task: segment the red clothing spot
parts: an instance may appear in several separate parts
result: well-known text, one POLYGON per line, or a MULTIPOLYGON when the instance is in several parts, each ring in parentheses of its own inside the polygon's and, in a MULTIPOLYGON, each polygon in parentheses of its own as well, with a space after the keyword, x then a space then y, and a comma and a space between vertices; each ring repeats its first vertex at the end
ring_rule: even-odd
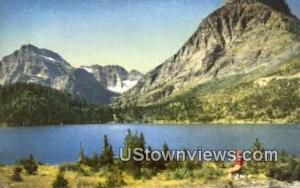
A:
POLYGON ((243 166, 243 160, 241 151, 238 150, 236 154, 235 166, 236 165, 243 166))

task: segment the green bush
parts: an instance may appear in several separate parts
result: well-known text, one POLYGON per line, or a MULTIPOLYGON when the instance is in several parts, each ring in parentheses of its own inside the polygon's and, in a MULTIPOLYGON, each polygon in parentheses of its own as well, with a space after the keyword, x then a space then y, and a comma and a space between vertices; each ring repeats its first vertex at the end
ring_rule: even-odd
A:
POLYGON ((15 167, 13 171, 13 175, 11 176, 11 180, 14 181, 23 181, 22 176, 21 178, 21 173, 23 169, 22 168, 17 166, 18 167, 15 167))
POLYGON ((78 172, 84 175, 86 175, 86 173, 82 167, 81 168, 80 164, 74 163, 64 163, 59 166, 59 171, 63 173, 63 172, 68 171, 78 172))
POLYGON ((173 179, 180 179, 193 178, 197 178, 201 176, 201 175, 199 172, 199 171, 202 167, 202 163, 197 161, 173 161, 169 162, 167 167, 168 171, 168 178, 173 179))
POLYGON ((146 179, 150 179, 157 174, 158 170, 155 168, 141 168, 141 176, 146 179))
POLYGON ((196 175, 195 174, 193 170, 188 169, 184 167, 182 168, 178 168, 172 171, 169 171, 168 175, 167 176, 168 178, 173 179, 182 179, 191 178, 195 178, 196 175))
POLYGON ((281 155, 279 160, 278 162, 270 164, 267 169, 267 171, 266 175, 269 177, 274 178, 281 181, 286 181, 290 182, 295 181, 300 181, 300 161, 294 157, 293 156, 283 155, 281 155))
POLYGON ((120 169, 113 167, 108 167, 104 169, 105 183, 104 185, 98 185, 107 188, 113 188, 123 186, 125 185, 125 183, 122 172, 120 169))
POLYGON ((182 168, 183 167, 183 163, 181 162, 179 162, 175 160, 168 162, 167 166, 167 170, 171 170, 169 171, 175 170, 179 168, 182 168))
POLYGON ((216 166, 219 168, 224 168, 222 169, 226 168, 226 165, 224 161, 215 161, 216 166))
POLYGON ((33 155, 30 155, 29 158, 24 158, 19 160, 17 163, 18 164, 22 166, 23 166, 23 167, 28 174, 32 175, 36 174, 36 173, 38 169, 38 164, 34 159, 33 155))
POLYGON ((52 185, 52 188, 67 188, 68 186, 68 182, 64 177, 63 173, 59 172, 55 180, 52 185))
POLYGON ((204 178, 204 179, 209 180, 213 180, 218 178, 223 175, 223 171, 220 169, 213 168, 209 167, 210 168, 204 168, 199 171, 197 175, 204 178))

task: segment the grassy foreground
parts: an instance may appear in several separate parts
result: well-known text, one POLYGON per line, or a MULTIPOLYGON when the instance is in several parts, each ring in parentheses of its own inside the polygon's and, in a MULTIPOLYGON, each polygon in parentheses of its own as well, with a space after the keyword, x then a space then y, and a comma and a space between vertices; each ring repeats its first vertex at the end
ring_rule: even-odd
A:
MULTIPOLYGON (((292 183, 280 182, 269 178, 262 174, 248 175, 237 180, 230 180, 225 172, 226 172, 226 168, 222 168, 223 175, 217 177, 211 176, 211 177, 204 175, 203 177, 195 178, 190 178, 174 179, 169 177, 168 171, 165 171, 158 174, 150 179, 135 179, 128 174, 124 173, 125 184, 119 187, 137 188, 148 187, 146 188, 173 187, 232 187, 259 186, 267 185, 271 184, 281 186, 296 186, 298 183, 292 183)), ((23 172, 21 174, 23 181, 17 182, 11 180, 11 175, 15 166, 4 166, 0 167, 0 187, 27 188, 44 188, 51 187, 56 178, 56 176, 59 170, 59 166, 51 166, 45 165, 39 166, 39 168, 36 175, 29 175, 23 172)), ((64 177, 68 182, 68 187, 90 187, 95 188, 99 186, 99 183, 104 183, 105 179, 102 171, 96 172, 86 166, 84 168, 85 173, 80 172, 68 171, 65 172, 64 177)), ((203 168, 217 168, 214 164, 208 163, 203 166, 203 168)))

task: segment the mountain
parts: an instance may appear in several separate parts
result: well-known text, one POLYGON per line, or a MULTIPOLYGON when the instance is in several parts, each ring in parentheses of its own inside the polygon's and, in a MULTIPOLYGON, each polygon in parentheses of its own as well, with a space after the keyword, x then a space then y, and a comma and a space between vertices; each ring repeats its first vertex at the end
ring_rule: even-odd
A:
MULTIPOLYGON (((284 0, 226 0, 223 6, 213 12, 202 21, 196 31, 180 49, 172 56, 164 62, 143 76, 136 86, 125 93, 116 101, 115 105, 122 106, 132 104, 140 106, 146 106, 170 100, 175 97, 192 91, 196 88, 211 82, 216 82, 216 85, 224 80, 242 75, 248 75, 251 73, 257 77, 251 77, 250 81, 267 75, 267 72, 285 63, 300 53, 300 27, 299 20, 293 15, 284 0), (260 71, 260 74, 255 74, 254 71, 260 71)), ((233 86, 239 84, 241 80, 235 80, 230 83, 226 82, 227 86, 233 86)), ((215 87, 213 84, 209 87, 215 87)))
POLYGON ((128 90, 137 84, 138 80, 144 75, 136 70, 132 70, 129 72, 122 67, 117 65, 109 65, 105 66, 97 65, 93 65, 91 66, 83 66, 82 68, 93 75, 97 81, 98 81, 103 85, 113 92, 122 93, 128 90))
POLYGON ((120 111, 118 115, 118 120, 122 122, 132 122, 173 123, 224 123, 229 124, 234 123, 251 124, 264 123, 273 124, 300 123, 300 55, 297 55, 286 62, 267 71, 263 67, 249 73, 236 75, 221 79, 214 79, 199 85, 189 91, 173 97, 169 97, 162 101, 145 106, 125 105, 120 111))
POLYGON ((76 96, 101 104, 106 104, 110 102, 112 97, 117 96, 117 94, 109 90, 95 79, 93 75, 82 69, 75 69, 58 54, 46 49, 41 49, 29 44, 30 45, 24 45, 12 54, 4 57, 0 63, 0 85, 7 85, 19 82, 28 83, 34 83, 50 87, 56 89, 68 92, 76 96))
POLYGON ((14 126, 15 125, 19 126, 48 125, 72 124, 87 123, 102 123, 111 122, 113 119, 113 113, 108 108, 85 102, 80 100, 76 100, 68 93, 59 91, 52 88, 31 83, 17 83, 9 85, 0 86, 0 99, 1 103, 0 108, 0 125, 14 126))

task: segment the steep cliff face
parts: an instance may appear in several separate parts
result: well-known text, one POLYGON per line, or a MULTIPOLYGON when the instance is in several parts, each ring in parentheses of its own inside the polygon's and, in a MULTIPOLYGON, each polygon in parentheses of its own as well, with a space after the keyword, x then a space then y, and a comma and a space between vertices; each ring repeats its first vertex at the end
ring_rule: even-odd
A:
POLYGON ((144 105, 159 101, 167 97, 183 92, 200 84, 216 78, 221 78, 233 75, 247 73, 261 67, 270 67, 283 62, 290 57, 299 52, 300 40, 299 36, 300 32, 299 20, 291 14, 288 7, 283 0, 268 1, 250 0, 238 0, 234 1, 226 1, 224 5, 204 19, 196 31, 177 53, 168 59, 163 63, 145 75, 136 86, 127 92, 118 100, 119 104, 135 103, 140 105, 144 105))
POLYGON ((116 65, 109 65, 105 66, 97 65, 93 65, 91 66, 87 66, 81 67, 93 75, 99 82, 110 90, 118 93, 122 93, 128 90, 134 86, 135 86, 138 81, 143 75, 143 74, 135 70, 131 70, 129 73, 127 70, 120 66, 116 65))
POLYGON ((4 57, 0 63, 0 85, 5 85, 12 84, 17 82, 34 83, 51 87, 60 90, 72 93, 72 94, 92 101, 98 103, 105 104, 109 103, 112 97, 117 95, 116 94, 107 89, 90 74, 84 70, 71 67, 61 56, 56 53, 46 49, 40 49, 32 45, 25 45, 12 54, 4 57))

